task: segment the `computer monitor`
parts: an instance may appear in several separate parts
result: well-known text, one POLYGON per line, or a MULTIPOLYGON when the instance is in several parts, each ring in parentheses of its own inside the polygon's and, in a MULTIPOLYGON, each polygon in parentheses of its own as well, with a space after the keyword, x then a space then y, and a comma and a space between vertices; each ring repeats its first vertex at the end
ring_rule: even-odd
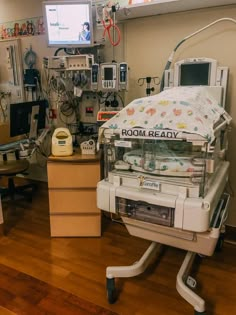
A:
POLYGON ((213 59, 207 58, 187 58, 187 59, 176 62, 174 66, 174 86, 216 86, 217 70, 217 61, 213 59))
POLYGON ((65 48, 72 47, 82 48, 86 47, 90 47, 94 45, 93 38, 92 4, 91 0, 68 0, 64 1, 60 0, 54 0, 50 1, 43 1, 43 10, 46 29, 47 43, 49 47, 65 48))
POLYGON ((219 103, 225 108, 227 86, 229 70, 228 67, 223 66, 219 66, 217 60, 203 57, 197 58, 189 58, 179 61, 175 63, 173 68, 165 70, 164 81, 164 89, 185 86, 203 86, 208 92, 212 94, 219 103))
POLYGON ((197 63, 181 64, 180 67, 181 68, 179 80, 180 84, 180 86, 197 86, 195 85, 208 86, 209 84, 210 65, 209 61, 204 63, 197 63))
POLYGON ((48 104, 47 100, 40 100, 36 101, 18 103, 10 104, 10 136, 13 137, 23 135, 25 134, 29 136, 29 138, 36 138, 38 130, 45 128, 46 116, 46 111, 48 104))

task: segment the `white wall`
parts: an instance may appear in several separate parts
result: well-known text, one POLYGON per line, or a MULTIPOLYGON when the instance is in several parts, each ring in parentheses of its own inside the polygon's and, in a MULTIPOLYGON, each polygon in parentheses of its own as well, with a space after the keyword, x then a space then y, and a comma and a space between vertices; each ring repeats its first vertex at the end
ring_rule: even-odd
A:
MULTIPOLYGON (((126 22, 125 29, 125 58, 130 67, 130 88, 127 99, 128 102, 135 98, 145 96, 145 87, 139 87, 137 83, 138 78, 149 76, 161 76, 168 58, 174 48, 184 37, 218 19, 225 17, 236 18, 236 5, 211 8, 179 13, 175 13, 133 20, 126 22)), ((235 84, 236 80, 236 61, 235 57, 236 53, 236 24, 229 22, 221 22, 185 42, 176 52, 174 61, 192 57, 208 57, 218 60, 220 65, 227 66, 230 68, 229 84, 228 88, 227 109, 233 118, 232 128, 229 139, 229 147, 228 158, 231 164, 230 171, 230 180, 231 188, 236 192, 236 150, 235 140, 236 136, 236 108, 235 104, 236 94, 235 84)), ((228 223, 236 226, 235 198, 232 198, 228 223)))
MULTIPOLYGON (((23 0, 19 1, 15 0, 0 0, 0 24, 3 23, 19 20, 29 18, 38 17, 43 15, 42 8, 42 0, 23 0)), ((32 50, 36 52, 37 56, 36 64, 36 68, 41 69, 42 60, 43 56, 53 55, 55 50, 47 48, 46 41, 46 35, 37 35, 33 36, 21 37, 20 36, 22 56, 32 44, 32 50)), ((27 69, 27 66, 23 63, 23 67, 27 69)), ((1 40, 0 43, 1 46, 1 40)))
POLYGON ((13 21, 23 19, 29 17, 34 17, 42 15, 42 7, 41 0, 1 0, 0 3, 0 23, 13 21))

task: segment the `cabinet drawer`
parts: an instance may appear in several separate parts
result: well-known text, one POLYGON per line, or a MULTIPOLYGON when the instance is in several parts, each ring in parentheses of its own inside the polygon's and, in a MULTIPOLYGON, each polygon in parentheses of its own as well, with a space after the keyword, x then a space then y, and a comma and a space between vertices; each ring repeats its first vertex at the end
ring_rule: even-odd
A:
POLYGON ((75 188, 79 187, 86 188, 95 188, 97 184, 100 179, 100 163, 85 163, 81 164, 59 163, 60 162, 52 163, 49 162, 47 165, 48 177, 48 184, 49 188, 71 188, 75 187, 75 188))
POLYGON ((73 189, 75 190, 70 189, 64 190, 66 189, 49 189, 49 197, 50 213, 95 213, 99 214, 100 210, 97 208, 96 201, 96 188, 92 189, 79 189, 81 190, 73 189))
POLYGON ((50 220, 51 236, 57 237, 71 237, 80 236, 84 237, 93 236, 101 236, 101 214, 79 215, 81 214, 75 215, 58 215, 50 215, 50 220))

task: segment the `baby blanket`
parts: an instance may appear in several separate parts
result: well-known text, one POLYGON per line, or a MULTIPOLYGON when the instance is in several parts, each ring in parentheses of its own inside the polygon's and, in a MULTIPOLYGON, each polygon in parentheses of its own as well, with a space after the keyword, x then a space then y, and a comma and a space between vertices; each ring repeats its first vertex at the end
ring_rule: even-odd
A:
POLYGON ((197 134, 205 138, 208 142, 212 142, 214 139, 214 126, 216 122, 218 122, 225 111, 218 103, 214 97, 203 87, 175 87, 163 91, 158 94, 152 96, 140 98, 133 101, 112 118, 104 124, 103 123, 102 128, 122 129, 139 128, 162 130, 165 129, 173 130, 197 134))

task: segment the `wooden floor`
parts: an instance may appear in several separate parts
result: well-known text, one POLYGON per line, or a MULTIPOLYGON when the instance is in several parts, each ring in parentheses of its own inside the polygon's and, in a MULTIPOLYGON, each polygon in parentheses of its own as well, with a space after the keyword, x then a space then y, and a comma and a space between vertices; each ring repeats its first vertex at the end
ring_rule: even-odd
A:
POLYGON ((112 312, 93 303, 89 302, 63 290, 21 272, 7 266, 0 264, 0 315, 5 311, 11 312, 11 314, 24 314, 41 315, 45 314, 56 315, 60 314, 67 315, 85 315, 89 314, 94 315, 117 315, 117 313, 112 312))
MULTIPOLYGON (((165 247, 159 258, 157 257, 150 266, 142 275, 132 278, 115 279, 119 295, 117 302, 111 306, 107 301, 106 292, 106 267, 116 265, 130 265, 139 259, 151 242, 128 235, 125 226, 112 222, 103 216, 103 233, 101 238, 51 238, 50 233, 47 184, 41 184, 33 199, 32 204, 20 201, 15 209, 7 203, 3 203, 4 210, 6 235, 0 238, 1 251, 0 260, 1 272, 4 276, 4 266, 14 269, 16 274, 22 273, 31 277, 37 279, 82 299, 121 315, 187 315, 194 314, 193 307, 180 297, 176 289, 176 276, 185 256, 185 252, 175 248, 165 247)), ((236 314, 236 247, 231 244, 225 244, 222 251, 215 254, 211 257, 201 258, 198 255, 192 275, 196 278, 198 284, 196 290, 206 301, 207 315, 231 315, 236 314)), ((37 303, 33 314, 31 311, 22 313, 7 309, 6 305, 0 304, 0 315, 24 314, 29 315, 37 314, 37 303)), ((57 294, 58 302, 55 296, 52 305, 52 310, 41 314, 53 314, 53 308, 58 305, 61 295, 57 294)), ((25 293, 24 298, 33 301, 35 291, 32 289, 32 295, 25 293)), ((11 285, 15 287, 17 279, 13 277, 11 285)), ((80 315, 79 308, 77 313, 73 313, 80 315)))

